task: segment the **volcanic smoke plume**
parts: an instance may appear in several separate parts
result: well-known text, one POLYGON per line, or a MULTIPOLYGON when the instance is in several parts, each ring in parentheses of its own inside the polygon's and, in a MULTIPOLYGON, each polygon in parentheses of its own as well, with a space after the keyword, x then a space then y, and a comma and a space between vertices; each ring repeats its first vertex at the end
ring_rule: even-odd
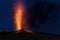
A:
POLYGON ((26 8, 22 0, 16 0, 16 2, 14 6, 14 18, 15 22, 14 20, 15 27, 16 29, 14 30, 18 32, 22 30, 23 30, 30 33, 34 33, 32 31, 28 29, 27 25, 28 21, 27 22, 28 18, 26 11, 26 8))

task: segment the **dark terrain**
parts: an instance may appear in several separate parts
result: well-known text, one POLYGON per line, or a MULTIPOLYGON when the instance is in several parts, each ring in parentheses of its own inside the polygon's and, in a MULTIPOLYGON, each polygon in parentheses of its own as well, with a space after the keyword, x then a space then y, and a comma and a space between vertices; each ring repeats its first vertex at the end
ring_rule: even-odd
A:
POLYGON ((0 32, 0 40, 60 40, 60 36, 58 35, 51 34, 42 32, 35 32, 36 35, 32 35, 31 33, 27 33, 26 31, 21 31, 17 34, 18 33, 11 31, 13 32, 0 32))

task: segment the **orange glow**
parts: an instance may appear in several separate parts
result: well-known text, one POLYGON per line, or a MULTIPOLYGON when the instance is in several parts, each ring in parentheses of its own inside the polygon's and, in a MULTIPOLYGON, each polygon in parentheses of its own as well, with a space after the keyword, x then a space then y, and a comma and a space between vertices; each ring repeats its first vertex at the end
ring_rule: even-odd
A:
POLYGON ((14 8, 15 16, 14 15, 15 21, 16 31, 18 31, 23 29, 22 25, 22 21, 24 9, 23 5, 20 1, 20 3, 17 3, 14 8))
POLYGON ((25 30, 25 31, 34 35, 35 37, 35 33, 33 31, 26 29, 25 30))
POLYGON ((23 30, 30 33, 34 34, 30 29, 29 31, 27 27, 28 23, 28 18, 24 4, 21 2, 16 2, 16 3, 14 7, 14 14, 15 12, 14 19, 15 21, 14 22, 16 29, 14 30, 18 32, 17 33, 21 30, 23 30))

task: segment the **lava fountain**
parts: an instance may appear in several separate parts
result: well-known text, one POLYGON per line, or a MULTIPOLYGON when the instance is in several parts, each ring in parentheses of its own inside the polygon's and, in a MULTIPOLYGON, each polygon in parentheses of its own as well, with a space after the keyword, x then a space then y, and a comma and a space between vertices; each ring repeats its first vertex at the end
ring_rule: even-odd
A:
POLYGON ((15 21, 14 22, 16 29, 17 32, 21 30, 23 30, 23 29, 22 25, 23 21, 24 10, 25 12, 23 3, 18 1, 18 3, 17 1, 15 5, 14 6, 14 19, 15 21))
POLYGON ((14 6, 14 19, 15 21, 14 22, 16 29, 15 31, 18 33, 19 31, 23 30, 30 33, 34 33, 30 30, 29 31, 27 25, 28 21, 28 17, 26 12, 26 8, 22 0, 21 1, 17 0, 14 6))

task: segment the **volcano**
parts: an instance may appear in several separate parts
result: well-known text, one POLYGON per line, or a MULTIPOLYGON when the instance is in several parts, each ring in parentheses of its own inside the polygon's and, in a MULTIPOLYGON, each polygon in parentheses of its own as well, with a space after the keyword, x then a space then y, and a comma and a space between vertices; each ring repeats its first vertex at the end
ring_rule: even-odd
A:
POLYGON ((16 31, 6 32, 0 32, 0 40, 2 39, 3 40, 60 40, 60 36, 48 33, 40 32, 35 32, 36 35, 34 37, 34 35, 23 30, 18 33, 14 32, 16 31))

